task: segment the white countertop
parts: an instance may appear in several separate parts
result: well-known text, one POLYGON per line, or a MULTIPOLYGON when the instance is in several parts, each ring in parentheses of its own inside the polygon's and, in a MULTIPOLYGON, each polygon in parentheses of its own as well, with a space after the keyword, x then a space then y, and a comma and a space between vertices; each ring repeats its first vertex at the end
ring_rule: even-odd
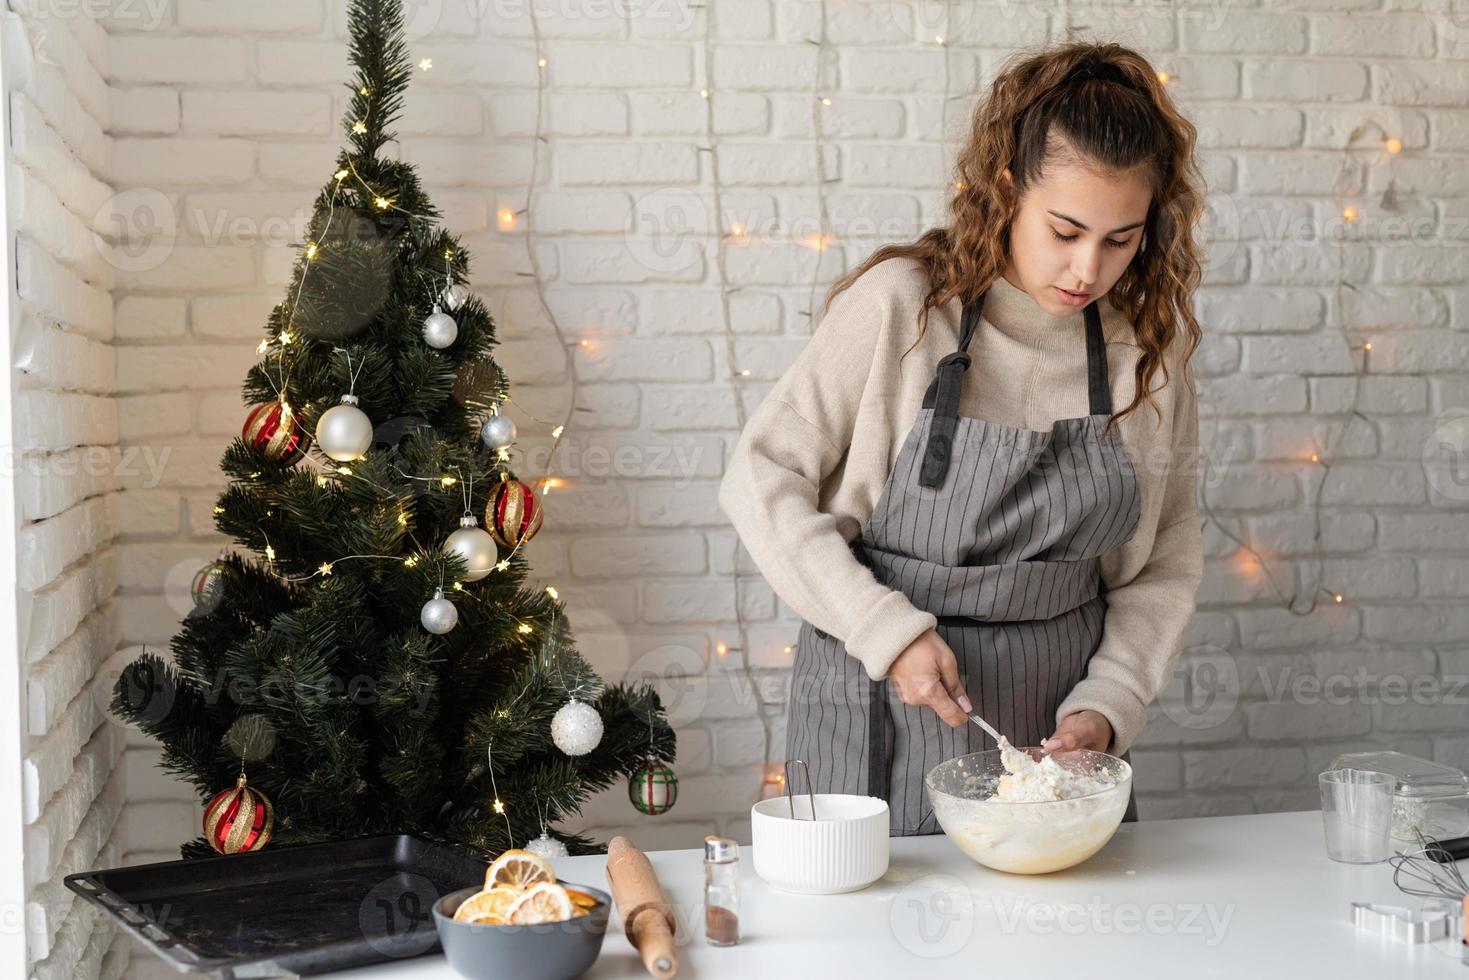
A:
MULTIPOLYGON (((1327 859, 1319 811, 1125 823, 1104 850, 1077 868, 1042 876, 1011 876, 976 865, 942 835, 892 838, 890 869, 884 878, 860 892, 830 896, 796 896, 776 891, 754 875, 750 847, 741 844, 741 945, 720 948, 707 945, 703 935, 701 850, 649 851, 666 894, 679 913, 679 977, 905 976, 917 969, 967 975, 1109 978, 1239 976, 1340 980, 1344 978, 1445 977, 1469 980, 1457 940, 1415 946, 1359 932, 1349 918, 1353 900, 1419 907, 1422 901, 1397 891, 1389 865, 1351 866, 1327 859)), ((440 953, 331 975, 342 980, 448 980, 456 976, 440 953)), ((600 957, 587 978, 648 977, 613 913, 600 957)), ((606 889, 605 854, 554 859, 558 877, 606 889)))

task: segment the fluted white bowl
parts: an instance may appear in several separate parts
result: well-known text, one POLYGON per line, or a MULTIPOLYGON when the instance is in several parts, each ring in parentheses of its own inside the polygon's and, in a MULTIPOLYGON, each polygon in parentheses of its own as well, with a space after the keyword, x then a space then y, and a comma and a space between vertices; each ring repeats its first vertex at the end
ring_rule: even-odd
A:
POLYGON ((803 894, 832 894, 860 890, 880 878, 888 869, 890 821, 889 805, 881 798, 844 794, 815 794, 816 820, 811 819, 811 796, 803 794, 790 798, 782 796, 754 803, 751 812, 752 846, 755 872, 766 882, 780 890, 803 894), (792 798, 795 806, 795 820, 791 815, 792 798))

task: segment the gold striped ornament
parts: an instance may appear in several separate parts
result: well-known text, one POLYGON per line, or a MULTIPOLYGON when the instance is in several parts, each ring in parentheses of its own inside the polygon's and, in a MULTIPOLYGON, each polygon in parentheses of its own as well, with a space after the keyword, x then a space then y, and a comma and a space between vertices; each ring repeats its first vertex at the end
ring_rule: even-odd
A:
POLYGON ((544 514, 540 500, 530 487, 501 473, 502 481, 490 495, 486 509, 486 527, 500 546, 512 549, 531 539, 543 524, 544 514))
POLYGON ((247 785, 246 777, 242 770, 234 787, 216 794, 205 807, 203 821, 204 834, 213 848, 221 854, 233 854, 260 850, 270 842, 273 826, 273 805, 263 793, 247 785))

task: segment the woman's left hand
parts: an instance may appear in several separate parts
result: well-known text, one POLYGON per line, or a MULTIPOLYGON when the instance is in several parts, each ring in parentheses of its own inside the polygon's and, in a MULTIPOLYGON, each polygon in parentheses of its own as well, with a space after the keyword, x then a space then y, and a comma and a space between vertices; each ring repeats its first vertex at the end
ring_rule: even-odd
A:
POLYGON ((1065 716, 1051 738, 1041 740, 1041 747, 1049 752, 1057 752, 1078 749, 1088 749, 1099 752, 1107 752, 1112 740, 1113 730, 1105 716, 1094 710, 1084 709, 1065 716))

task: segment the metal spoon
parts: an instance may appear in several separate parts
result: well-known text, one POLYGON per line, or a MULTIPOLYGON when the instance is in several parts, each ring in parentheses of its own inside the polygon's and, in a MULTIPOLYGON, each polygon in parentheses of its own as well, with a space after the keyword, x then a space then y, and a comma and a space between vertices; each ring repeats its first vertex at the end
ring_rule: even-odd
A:
POLYGON ((976 712, 967 714, 969 719, 989 734, 995 741, 998 744, 1002 737, 998 731, 985 720, 976 712))
MULTIPOLYGON (((998 745, 1002 738, 998 731, 986 721, 976 712, 968 714, 967 718, 980 727, 990 735, 998 745)), ((1049 755, 1050 751, 1041 746, 1043 754, 1049 755)))

